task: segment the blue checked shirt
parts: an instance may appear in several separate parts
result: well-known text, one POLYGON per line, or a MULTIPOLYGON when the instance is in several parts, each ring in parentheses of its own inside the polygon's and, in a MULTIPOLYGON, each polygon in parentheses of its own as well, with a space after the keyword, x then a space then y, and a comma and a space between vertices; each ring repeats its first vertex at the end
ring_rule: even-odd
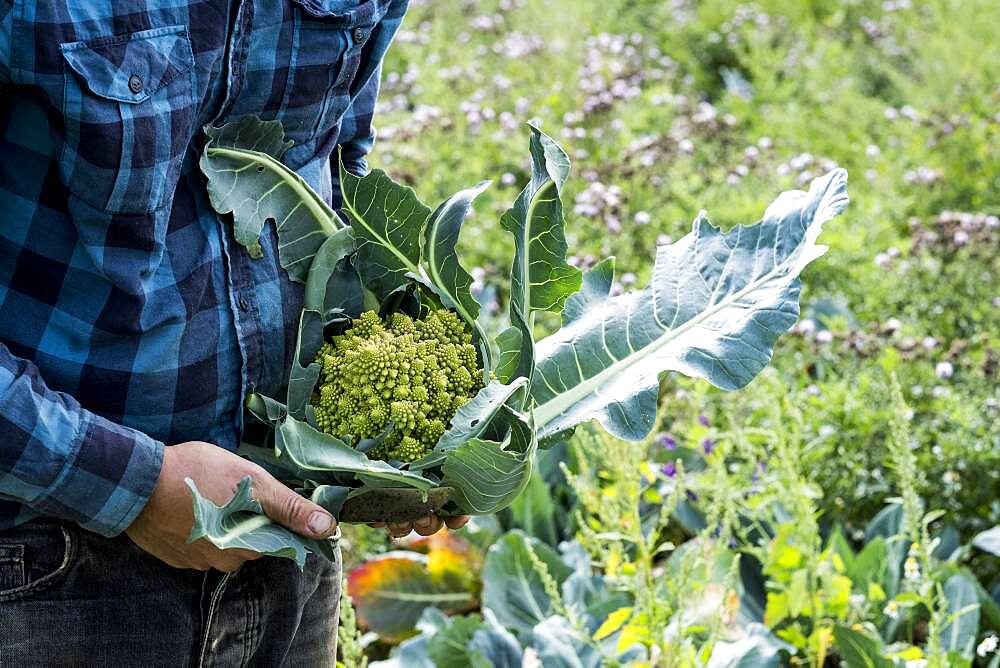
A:
POLYGON ((275 395, 286 382, 301 301, 301 287, 290 283, 278 263, 272 226, 262 238, 264 259, 254 260, 233 240, 229 223, 212 211, 197 163, 206 123, 221 124, 249 114, 280 120, 294 145, 284 160, 337 208, 339 188, 329 162, 340 144, 349 170, 361 174, 373 140, 372 117, 382 59, 406 9, 407 0, 0 0, 0 531, 38 516, 56 516, 110 537, 124 530, 142 509, 159 476, 164 444, 203 439, 233 450, 241 437, 243 396, 250 387, 275 395))

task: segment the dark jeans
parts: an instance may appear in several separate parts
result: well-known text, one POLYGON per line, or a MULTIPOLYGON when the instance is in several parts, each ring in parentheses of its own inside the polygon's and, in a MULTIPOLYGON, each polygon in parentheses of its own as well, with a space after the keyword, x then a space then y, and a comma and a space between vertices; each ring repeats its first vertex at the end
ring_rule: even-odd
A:
POLYGON ((124 535, 110 540, 64 522, 34 521, 0 533, 0 666, 262 666, 334 666, 341 569, 339 555, 336 563, 311 555, 302 573, 292 560, 267 557, 248 563, 232 574, 175 569, 140 550, 124 535))

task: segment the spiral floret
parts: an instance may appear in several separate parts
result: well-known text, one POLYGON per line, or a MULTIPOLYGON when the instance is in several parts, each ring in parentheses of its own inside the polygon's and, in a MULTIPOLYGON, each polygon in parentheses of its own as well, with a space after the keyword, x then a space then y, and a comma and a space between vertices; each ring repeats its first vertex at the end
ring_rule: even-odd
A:
POLYGON ((470 332, 460 317, 445 309, 438 309, 417 321, 402 313, 394 313, 383 321, 374 310, 366 312, 353 321, 351 328, 323 345, 315 360, 321 367, 320 379, 312 399, 317 425, 324 432, 338 436, 351 436, 357 441, 380 435, 391 422, 394 428, 381 444, 368 453, 370 457, 386 460, 414 461, 430 453, 457 410, 482 388, 482 374, 470 332))

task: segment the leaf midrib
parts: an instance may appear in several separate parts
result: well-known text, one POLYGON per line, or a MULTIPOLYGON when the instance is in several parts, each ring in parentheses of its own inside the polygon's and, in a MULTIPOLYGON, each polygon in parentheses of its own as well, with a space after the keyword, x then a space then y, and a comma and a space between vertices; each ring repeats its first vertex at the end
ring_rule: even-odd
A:
MULTIPOLYGON (((740 299, 777 275, 796 254, 792 254, 766 274, 726 299, 715 304, 675 329, 664 330, 664 334, 633 354, 623 357, 594 375, 544 403, 536 406, 534 412, 539 431, 550 422, 557 418, 578 402, 591 394, 604 383, 607 378, 615 376, 666 345, 688 330, 700 324, 711 316, 740 299)), ((800 255, 806 248, 799 248, 800 255)))
MULTIPOLYGON (((423 276, 425 275, 419 264, 415 264, 404 254, 402 254, 395 244, 377 232, 358 211, 353 200, 346 197, 343 197, 345 206, 353 218, 366 230, 374 237, 378 240, 378 245, 389 250, 392 254, 396 256, 405 267, 414 273, 423 276)), ((354 198, 356 200, 359 183, 355 190, 354 198)), ((360 181, 360 177, 356 177, 360 181)))
POLYGON ((311 188, 305 187, 300 177, 282 163, 266 153, 245 149, 231 149, 220 147, 208 147, 205 152, 211 157, 216 155, 237 159, 244 159, 261 164, 278 176, 280 180, 295 192, 300 201, 304 202, 313 217, 328 234, 332 234, 342 227, 337 224, 336 214, 323 202, 315 196, 311 188))

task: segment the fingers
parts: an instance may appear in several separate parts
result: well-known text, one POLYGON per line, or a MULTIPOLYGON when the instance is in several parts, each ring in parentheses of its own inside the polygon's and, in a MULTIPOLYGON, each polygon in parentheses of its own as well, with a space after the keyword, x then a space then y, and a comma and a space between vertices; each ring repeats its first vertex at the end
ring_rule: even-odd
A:
POLYGON ((255 498, 259 499, 264 511, 271 519, 301 535, 322 539, 333 535, 338 525, 330 513, 287 487, 269 475, 265 474, 254 480, 256 489, 255 498))
POLYGON ((388 531, 393 538, 401 538, 407 536, 412 530, 412 523, 389 523, 387 526, 388 531))
POLYGON ((413 527, 416 532, 422 536, 429 536, 438 532, 443 525, 443 521, 437 515, 431 515, 418 519, 413 523, 413 527))
POLYGON ((369 525, 376 528, 385 527, 393 538, 401 538, 407 536, 411 531, 415 531, 422 536, 429 536, 435 534, 445 526, 452 530, 456 530, 464 526, 469 520, 469 516, 440 517, 435 515, 428 515, 417 520, 412 523, 373 523, 369 525))

